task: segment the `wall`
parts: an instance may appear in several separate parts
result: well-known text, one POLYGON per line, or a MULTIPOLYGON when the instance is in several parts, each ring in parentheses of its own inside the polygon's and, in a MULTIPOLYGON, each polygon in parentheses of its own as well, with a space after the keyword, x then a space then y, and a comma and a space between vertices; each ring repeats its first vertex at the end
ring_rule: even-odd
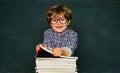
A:
POLYGON ((45 19, 45 13, 49 8, 51 6, 55 4, 62 4, 67 6, 72 9, 73 13, 73 19, 71 25, 73 29, 77 32, 79 36, 78 47, 76 51, 75 52, 75 56, 79 56, 79 60, 77 62, 78 68, 78 72, 81 73, 120 73, 120 1, 118 0, 98 0, 100 1, 92 0, 1 0, 0 3, 0 59, 0 73, 34 73, 35 61, 35 45, 39 43, 42 43, 43 35, 44 30, 48 28, 48 27, 47 23, 45 19))

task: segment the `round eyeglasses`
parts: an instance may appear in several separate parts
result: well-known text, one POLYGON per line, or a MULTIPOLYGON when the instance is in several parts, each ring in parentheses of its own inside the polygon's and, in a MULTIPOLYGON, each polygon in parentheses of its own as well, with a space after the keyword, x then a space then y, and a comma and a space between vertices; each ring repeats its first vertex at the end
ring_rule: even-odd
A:
POLYGON ((50 22, 53 24, 55 24, 59 21, 62 25, 63 24, 67 22, 66 18, 52 18, 50 22))

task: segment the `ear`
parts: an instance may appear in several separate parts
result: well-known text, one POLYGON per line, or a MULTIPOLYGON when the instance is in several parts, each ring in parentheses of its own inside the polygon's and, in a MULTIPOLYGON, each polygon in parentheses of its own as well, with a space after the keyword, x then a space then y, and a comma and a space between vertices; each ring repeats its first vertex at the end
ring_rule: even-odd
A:
POLYGON ((68 24, 69 26, 71 21, 69 19, 68 24))

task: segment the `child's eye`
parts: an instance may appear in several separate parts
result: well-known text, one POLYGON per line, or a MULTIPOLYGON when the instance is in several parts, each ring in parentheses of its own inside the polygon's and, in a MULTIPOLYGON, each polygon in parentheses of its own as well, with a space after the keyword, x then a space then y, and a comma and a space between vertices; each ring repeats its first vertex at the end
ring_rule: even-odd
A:
POLYGON ((61 21, 65 21, 66 19, 65 18, 61 18, 61 21))
POLYGON ((52 18, 51 23, 55 24, 57 21, 57 19, 53 19, 52 18))
POLYGON ((53 22, 56 22, 58 20, 56 19, 52 19, 53 22))

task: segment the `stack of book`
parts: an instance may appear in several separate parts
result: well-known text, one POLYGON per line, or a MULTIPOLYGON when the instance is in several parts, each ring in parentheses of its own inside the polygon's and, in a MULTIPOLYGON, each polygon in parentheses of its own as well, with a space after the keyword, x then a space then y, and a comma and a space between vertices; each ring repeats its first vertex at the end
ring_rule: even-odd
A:
POLYGON ((63 56, 55 57, 52 55, 52 51, 51 51, 48 49, 42 46, 40 46, 40 49, 38 53, 36 53, 36 60, 35 64, 36 62, 35 72, 38 73, 77 73, 77 69, 76 60, 77 62, 78 57, 69 57, 63 56))
POLYGON ((76 62, 78 58, 79 57, 66 57, 62 58, 36 58, 36 65, 35 69, 36 73, 77 73, 77 67, 76 62))

